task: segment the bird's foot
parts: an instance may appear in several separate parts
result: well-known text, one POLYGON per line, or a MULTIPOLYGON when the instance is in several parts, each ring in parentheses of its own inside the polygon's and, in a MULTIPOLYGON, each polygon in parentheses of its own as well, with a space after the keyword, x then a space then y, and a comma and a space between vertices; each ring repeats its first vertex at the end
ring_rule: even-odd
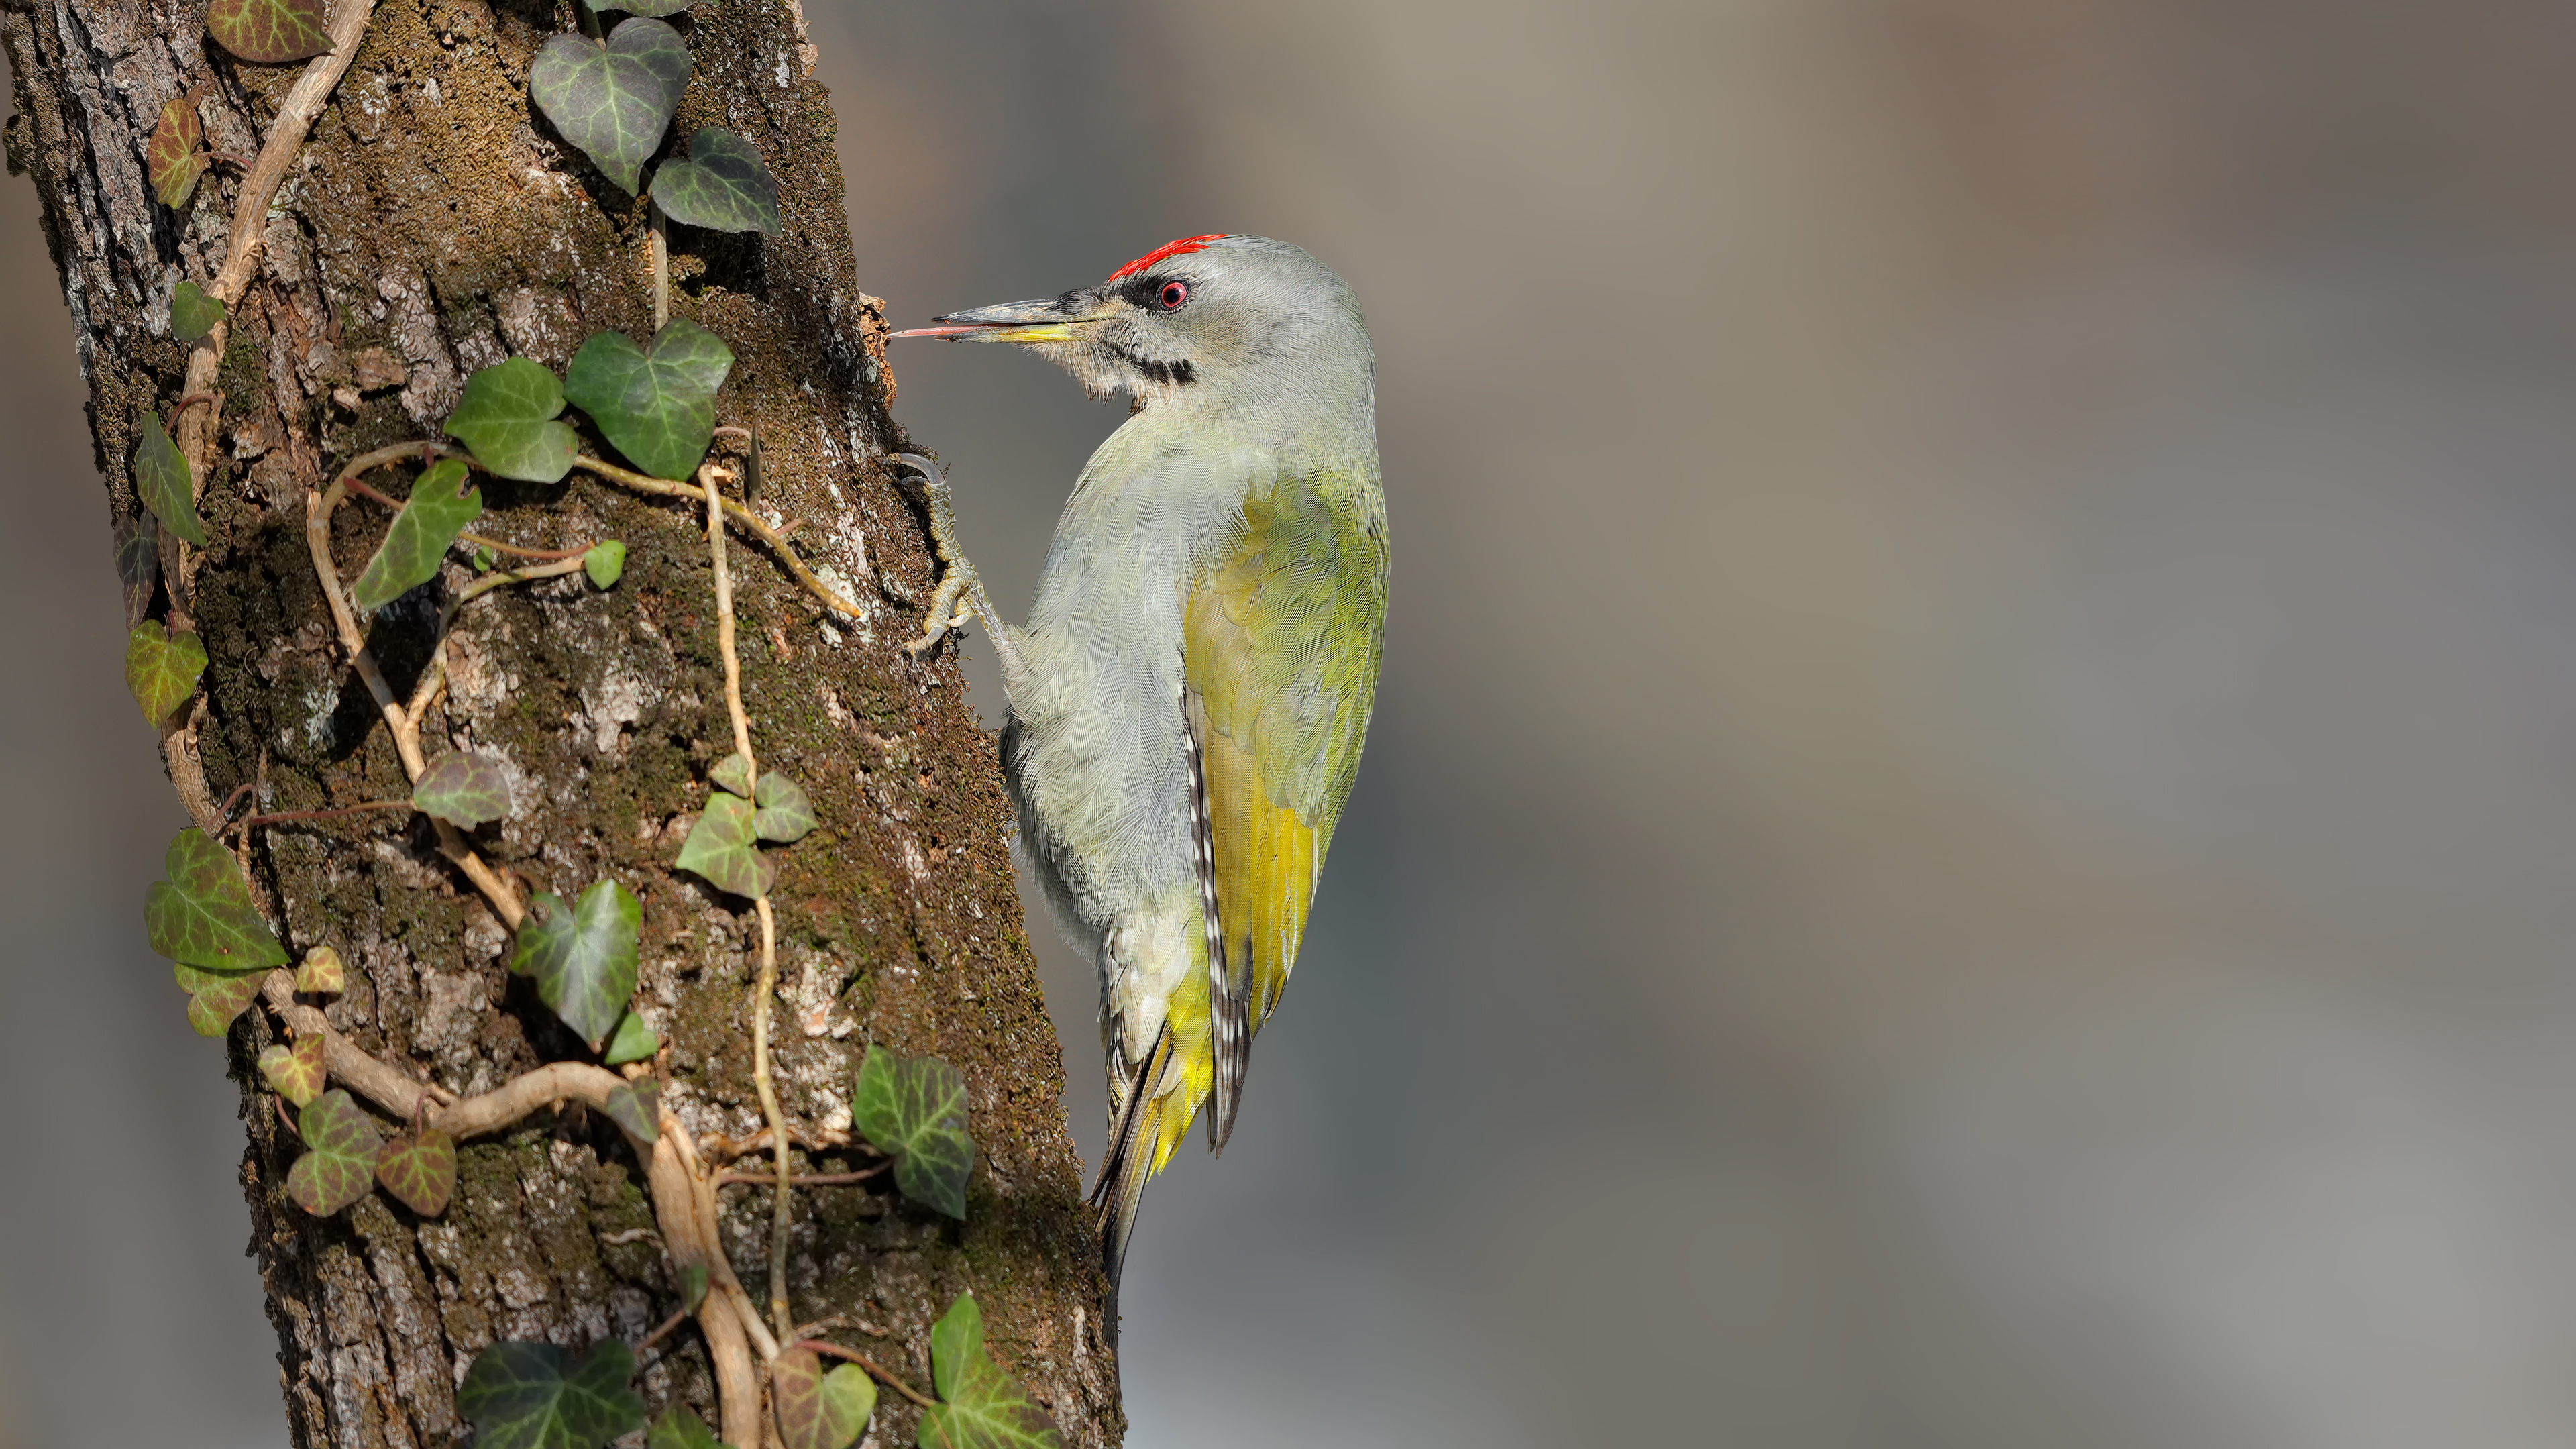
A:
POLYGON ((927 606, 928 618, 922 635, 904 646, 915 656, 927 655, 949 632, 974 621, 979 612, 990 612, 983 600, 980 579, 958 542, 950 488, 936 462, 918 454, 899 454, 890 461, 917 471, 928 508, 932 550, 943 573, 927 606))

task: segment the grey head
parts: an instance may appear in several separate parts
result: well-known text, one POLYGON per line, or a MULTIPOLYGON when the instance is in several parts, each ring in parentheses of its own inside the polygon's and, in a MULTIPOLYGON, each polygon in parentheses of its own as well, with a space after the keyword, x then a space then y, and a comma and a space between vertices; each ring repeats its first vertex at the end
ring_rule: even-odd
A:
POLYGON ((1102 282, 1048 298, 972 309, 934 318, 939 325, 894 334, 1018 344, 1064 367, 1096 399, 1126 390, 1139 406, 1172 404, 1193 410, 1296 410, 1350 402, 1365 411, 1373 399, 1373 355, 1356 296, 1332 270, 1300 247, 1258 236, 1208 235, 1170 242, 1123 266, 1102 282))

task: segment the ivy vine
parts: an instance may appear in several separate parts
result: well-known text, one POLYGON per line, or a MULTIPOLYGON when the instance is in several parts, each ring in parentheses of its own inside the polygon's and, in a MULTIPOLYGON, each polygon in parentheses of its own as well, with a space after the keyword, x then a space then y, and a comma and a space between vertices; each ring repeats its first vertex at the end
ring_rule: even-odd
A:
MULTIPOLYGON (((922 1445, 1026 1448, 1059 1443, 1054 1425, 985 1351, 980 1307, 962 1295, 932 1330, 934 1398, 850 1348, 792 1330, 783 1260, 791 1190, 892 1175, 906 1199, 963 1219, 974 1152, 962 1077, 949 1063, 870 1048, 852 1081, 854 1135, 791 1128, 778 1107, 769 1064, 769 1005, 775 993, 774 854, 818 827, 810 796, 788 775, 759 769, 741 696, 725 542, 727 523, 755 538, 832 611, 861 612, 814 576, 779 532, 722 492, 735 473, 707 459, 720 432, 740 435, 756 472, 758 437, 718 425, 718 397, 735 358, 722 338, 668 310, 664 222, 738 233, 780 231, 778 187, 751 140, 718 127, 697 130, 681 155, 663 153, 694 63, 673 17, 690 0, 623 0, 614 30, 551 37, 530 69, 532 102, 607 178, 654 208, 656 333, 644 341, 606 330, 586 339, 563 376, 520 356, 471 373, 438 441, 398 445, 351 458, 306 510, 309 550, 343 648, 391 730, 411 786, 409 797, 322 811, 246 816, 179 832, 145 900, 151 949, 170 960, 195 1030, 219 1037, 259 1001, 285 1029, 255 1065, 301 1148, 284 1185, 304 1213, 333 1216, 377 1190, 423 1218, 443 1215, 456 1188, 458 1140, 499 1131, 552 1102, 580 1100, 617 1125, 645 1164, 680 1304, 643 1347, 695 1316, 706 1326, 729 1436, 754 1443, 763 1428, 732 1419, 767 1393, 769 1426, 789 1449, 845 1449, 869 1430, 880 1382, 923 1408, 922 1445), (671 865, 753 905, 762 938, 752 1045, 775 1172, 721 1171, 660 1102, 659 1038, 635 1007, 643 905, 625 881, 594 880, 571 901, 540 891, 525 906, 476 853, 468 834, 512 815, 509 772, 498 758, 471 750, 422 757, 419 728, 443 677, 446 641, 460 609, 490 590, 580 571, 596 591, 617 586, 626 554, 619 539, 535 551, 469 532, 486 508, 475 474, 554 484, 578 469, 607 485, 704 505, 734 749, 709 771, 710 796, 671 865), (300 820, 380 809, 426 819, 448 858, 513 931, 507 963, 596 1058, 548 1063, 482 1096, 461 1099, 361 1050, 314 1004, 346 990, 346 965, 331 945, 312 943, 294 969, 227 837, 300 820), (459 549, 478 573, 438 611, 429 663, 411 700, 396 701, 356 624, 433 581, 459 549), (775 1185, 769 1324, 762 1322, 712 1235, 715 1188, 735 1181, 775 1185), (353 494, 393 512, 346 593, 329 545, 332 515, 353 494), (790 1143, 858 1150, 878 1160, 859 1173, 793 1175, 790 1143), (402 465, 417 468, 402 499, 376 491, 363 475, 402 465), (625 462, 585 454, 575 415, 625 462)), ((641 1429, 652 1449, 706 1449, 719 1441, 696 1412, 679 1405, 650 1425, 632 1384, 638 1347, 611 1337, 579 1350, 509 1340, 488 1345, 466 1370, 456 1401, 484 1449, 594 1449, 641 1429)), ((128 620, 127 681, 147 720, 172 730, 203 679, 208 653, 186 622, 175 575, 167 620, 148 617, 164 573, 210 543, 196 504, 196 470, 156 409, 138 419, 130 469, 142 511, 118 524, 116 559, 128 620)), ((224 51, 254 65, 311 61, 326 88, 345 69, 364 24, 334 33, 322 0, 210 0, 205 25, 224 51)), ((234 255, 211 289, 182 276, 168 296, 171 335, 194 346, 189 377, 207 377, 247 271, 240 218, 260 215, 311 120, 280 118, 238 199, 234 255)), ((201 87, 166 103, 144 143, 146 173, 162 205, 186 209, 210 160, 196 106, 201 87)), ((171 413, 202 403, 220 409, 208 383, 195 383, 171 413)))

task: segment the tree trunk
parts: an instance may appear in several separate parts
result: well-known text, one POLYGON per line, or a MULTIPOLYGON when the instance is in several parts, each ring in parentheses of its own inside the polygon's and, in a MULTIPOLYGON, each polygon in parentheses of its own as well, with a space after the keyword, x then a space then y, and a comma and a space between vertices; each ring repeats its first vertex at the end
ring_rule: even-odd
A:
MULTIPOLYGON (((926 599, 936 574, 920 514, 884 462, 900 449, 879 304, 856 285, 827 95, 814 81, 794 0, 726 0, 674 17, 695 59, 674 134, 717 123, 753 139, 779 181, 784 231, 769 238, 671 228, 672 310, 716 332, 736 354, 717 421, 758 429, 762 462, 752 506, 860 607, 861 618, 829 615, 764 546, 729 538, 745 700, 759 755, 808 789, 821 828, 779 854, 776 1079, 790 1124, 847 1128, 853 1070, 869 1045, 942 1057, 964 1073, 978 1158, 962 1224, 903 1198, 885 1179, 794 1192, 788 1278, 795 1319, 848 1318, 839 1335, 927 1391, 930 1326, 961 1292, 979 1297, 995 1357, 1077 1444, 1115 1444, 1124 1430, 1099 1316, 1103 1289, 1062 1106, 1061 1063, 1017 912, 995 751, 968 708, 951 654, 908 655, 923 614, 871 585, 926 599)), ((306 502, 362 451, 437 436, 469 372, 519 354, 559 371, 588 334, 653 332, 647 211, 558 136, 527 98, 533 54, 578 19, 569 2, 383 0, 257 231, 263 246, 222 341, 213 401, 185 412, 208 548, 189 551, 167 607, 201 634, 209 656, 201 697, 170 726, 175 785, 205 824, 245 785, 257 812, 310 811, 407 796, 411 785, 385 723, 340 645, 305 542, 306 502)), ((690 500, 638 496, 578 472, 555 486, 486 480, 479 531, 540 549, 614 536, 629 549, 623 579, 603 592, 576 574, 484 593, 457 612, 424 742, 506 758, 515 809, 470 842, 524 897, 618 879, 644 903, 639 1010, 665 1043, 663 1101, 701 1142, 759 1131, 750 1042, 758 932, 747 904, 672 866, 713 764, 732 750, 704 516, 690 500)), ((636 1150, 601 1118, 569 1105, 462 1145, 453 1203, 426 1219, 379 1193, 321 1219, 291 1202, 284 1181, 300 1146, 252 1063, 279 1021, 256 1005, 230 1029, 250 1141, 243 1172, 297 1446, 463 1444, 454 1391, 475 1354, 496 1340, 637 1342, 681 1304, 636 1150)), ((218 276, 245 174, 219 161, 180 211, 155 202, 144 147, 165 102, 199 85, 208 145, 219 158, 255 155, 302 67, 241 64, 207 39, 202 8, 120 0, 12 0, 0 22, 17 78, 9 169, 34 175, 88 378, 93 435, 119 520, 138 515, 130 462, 147 411, 181 407, 192 349, 170 333, 171 286, 218 276)), ((421 816, 391 811, 259 826, 235 838, 256 896, 291 952, 336 948, 350 977, 324 1014, 355 1046, 462 1097, 587 1050, 506 966, 509 933, 421 816)), ((426 669, 439 608, 474 573, 452 553, 440 579, 375 616, 368 645, 400 698, 426 669)), ((707 1346, 687 1327, 643 1355, 647 1404, 718 1407, 707 1346)), ((722 1190, 725 1254, 755 1302, 768 1300, 770 1188, 722 1190)), ((352 501, 332 525, 341 577, 354 576, 386 529, 383 509, 352 501)), ((874 1442, 910 1444, 917 1411, 886 1393, 874 1442)))

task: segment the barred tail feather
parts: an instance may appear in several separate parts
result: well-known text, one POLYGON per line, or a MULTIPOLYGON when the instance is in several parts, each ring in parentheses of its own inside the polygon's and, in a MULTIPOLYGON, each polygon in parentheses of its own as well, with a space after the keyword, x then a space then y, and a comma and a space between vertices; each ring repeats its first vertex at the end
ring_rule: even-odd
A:
POLYGON ((1119 1323, 1118 1298, 1127 1246, 1134 1228, 1144 1188, 1160 1158, 1158 1132, 1150 1126, 1160 1117, 1163 1104, 1150 1090, 1162 1079, 1174 1046, 1168 1023, 1158 1034, 1153 1047, 1131 1075, 1090 1202, 1097 1210, 1108 1296, 1104 1308, 1104 1336, 1113 1353, 1117 1347, 1119 1323))

